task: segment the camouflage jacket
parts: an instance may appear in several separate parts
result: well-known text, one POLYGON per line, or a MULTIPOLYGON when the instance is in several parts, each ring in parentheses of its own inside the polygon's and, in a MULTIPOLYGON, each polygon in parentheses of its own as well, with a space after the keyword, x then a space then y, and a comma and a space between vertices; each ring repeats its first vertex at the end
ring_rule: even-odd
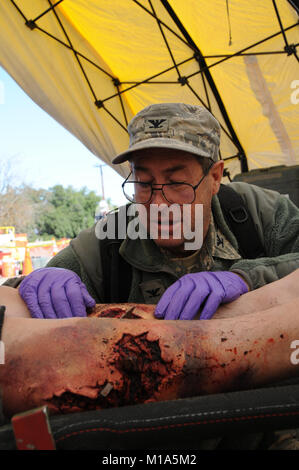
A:
MULTIPOLYGON (((171 259, 151 240, 133 240, 126 238, 120 246, 120 254, 132 267, 132 283, 128 301, 133 302, 157 303, 166 288, 187 272, 210 270, 229 270, 240 274, 244 277, 251 289, 255 289, 285 276, 299 267, 299 209, 287 198, 274 191, 262 189, 256 186, 245 183, 236 182, 229 185, 242 196, 252 216, 265 251, 265 257, 251 260, 242 259, 238 251, 238 242, 226 223, 223 216, 218 198, 214 196, 212 202, 212 218, 209 231, 207 235, 202 248, 193 261, 175 259, 171 259)), ((100 253, 100 242, 95 235, 95 226, 83 231, 63 250, 50 260, 47 267, 61 267, 73 270, 79 275, 96 301, 100 303, 104 300, 103 283, 104 274, 102 269, 100 253)))

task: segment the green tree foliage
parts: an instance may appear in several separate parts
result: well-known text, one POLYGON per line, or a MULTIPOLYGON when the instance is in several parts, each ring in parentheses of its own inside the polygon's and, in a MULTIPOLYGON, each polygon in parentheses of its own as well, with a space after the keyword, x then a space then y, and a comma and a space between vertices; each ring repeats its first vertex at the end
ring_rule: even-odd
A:
POLYGON ((36 229, 37 235, 41 238, 53 237, 58 238, 66 237, 73 238, 82 230, 93 225, 94 221, 95 209, 101 198, 93 191, 88 191, 86 187, 78 191, 73 189, 71 186, 65 188, 59 184, 49 189, 46 193, 40 194, 41 200, 37 202, 36 215, 36 229))
MULTIPOLYGON (((94 223, 96 207, 101 199, 94 191, 90 191, 85 187, 80 190, 76 190, 70 186, 66 188, 61 185, 57 185, 48 189, 35 189, 28 185, 20 182, 19 178, 17 178, 17 158, 15 156, 7 158, 5 161, 0 161, 0 226, 14 226, 17 233, 27 233, 28 241, 35 241, 36 239, 63 238, 74 238, 80 231, 93 225, 94 223)), ((108 204, 111 209, 114 207, 108 199, 108 204)))

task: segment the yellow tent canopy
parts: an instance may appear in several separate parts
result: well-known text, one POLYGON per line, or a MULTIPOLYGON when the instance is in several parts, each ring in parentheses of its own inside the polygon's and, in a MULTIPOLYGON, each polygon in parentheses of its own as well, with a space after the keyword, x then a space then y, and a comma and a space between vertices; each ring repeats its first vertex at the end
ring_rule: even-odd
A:
MULTIPOLYGON (((128 121, 146 105, 158 102, 181 102, 205 105, 220 122, 222 129, 222 141, 220 155, 232 175, 243 170, 285 164, 290 166, 299 162, 299 48, 298 2, 283 0, 91 0, 2 0, 0 4, 0 63, 22 88, 35 102, 73 134, 92 152, 109 165, 116 154, 127 148, 129 139, 126 129, 128 121)), ((122 175, 127 174, 126 165, 113 167, 122 175)))

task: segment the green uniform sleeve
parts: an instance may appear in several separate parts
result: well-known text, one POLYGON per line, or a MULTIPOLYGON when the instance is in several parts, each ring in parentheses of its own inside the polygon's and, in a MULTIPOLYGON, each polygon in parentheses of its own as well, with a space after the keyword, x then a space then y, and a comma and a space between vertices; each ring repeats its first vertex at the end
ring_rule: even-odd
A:
POLYGON ((243 276, 248 283, 251 289, 255 289, 284 277, 299 268, 299 209, 286 197, 276 192, 262 189, 252 185, 247 185, 244 187, 239 183, 242 197, 243 196, 247 203, 263 242, 265 249, 265 257, 252 260, 241 259, 232 265, 230 270, 243 276))

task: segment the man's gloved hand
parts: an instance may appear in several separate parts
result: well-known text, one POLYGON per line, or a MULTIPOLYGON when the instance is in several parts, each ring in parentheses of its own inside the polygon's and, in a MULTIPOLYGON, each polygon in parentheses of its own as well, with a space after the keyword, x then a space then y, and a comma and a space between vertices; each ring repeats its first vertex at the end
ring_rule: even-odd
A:
POLYGON ((78 275, 72 271, 67 269, 52 267, 54 268, 41 268, 34 271, 25 277, 19 287, 19 293, 26 304, 30 312, 32 317, 52 319, 74 317, 86 317, 86 307, 94 307, 95 301, 89 294, 85 286, 78 275))
POLYGON ((228 271, 208 272, 202 272, 184 275, 177 281, 167 289, 156 306, 155 313, 155 318, 163 318, 167 320, 190 320, 194 318, 202 306, 204 306, 199 319, 210 319, 214 314, 221 303, 229 302, 234 300, 248 291, 247 285, 239 275, 228 271))

